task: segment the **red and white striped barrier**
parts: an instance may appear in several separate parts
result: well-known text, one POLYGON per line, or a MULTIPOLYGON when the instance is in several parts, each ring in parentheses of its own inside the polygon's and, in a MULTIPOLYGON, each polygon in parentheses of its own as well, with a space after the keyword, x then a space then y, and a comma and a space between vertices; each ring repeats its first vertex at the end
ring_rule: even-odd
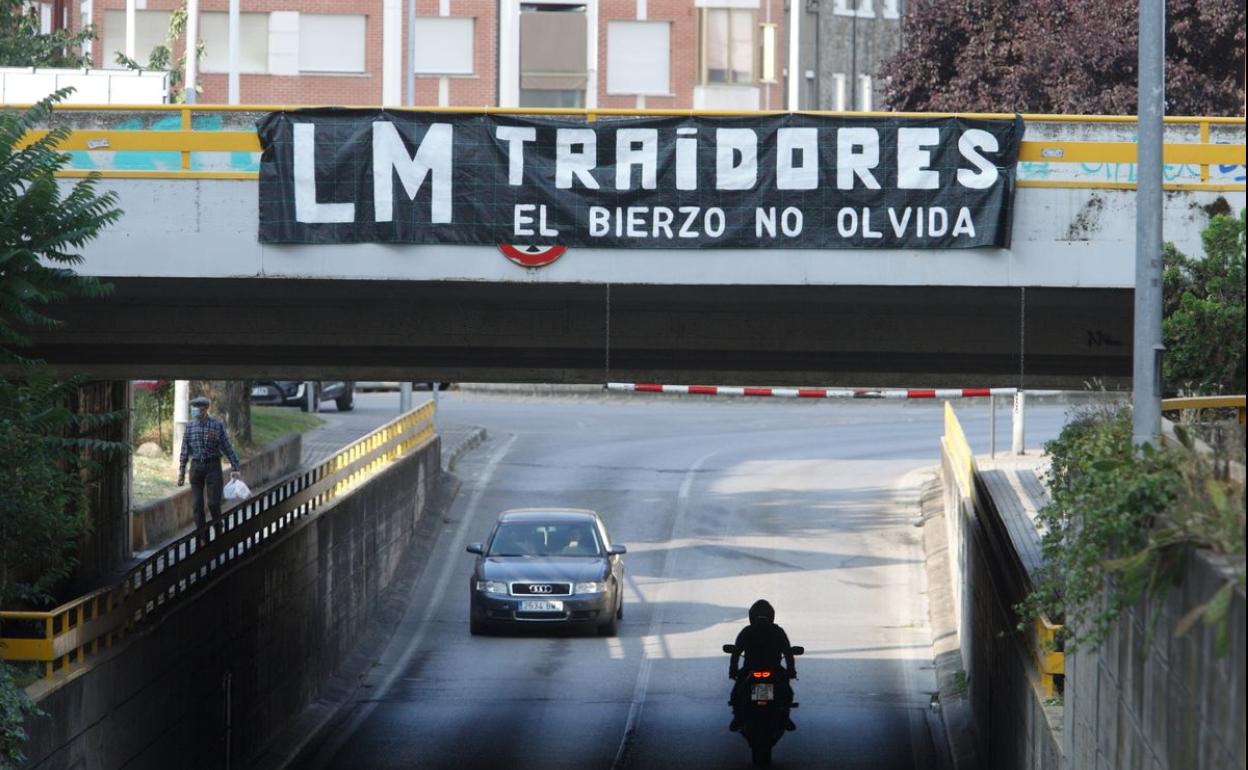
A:
MULTIPOLYGON (((606 390, 616 392, 658 393, 789 398, 832 399, 952 399, 997 396, 1012 396, 1018 392, 1018 388, 881 389, 794 388, 790 387, 755 387, 688 385, 674 385, 643 383, 606 383, 606 390)), ((1027 395, 1053 395, 1061 392, 1054 390, 1026 390, 1027 395)))

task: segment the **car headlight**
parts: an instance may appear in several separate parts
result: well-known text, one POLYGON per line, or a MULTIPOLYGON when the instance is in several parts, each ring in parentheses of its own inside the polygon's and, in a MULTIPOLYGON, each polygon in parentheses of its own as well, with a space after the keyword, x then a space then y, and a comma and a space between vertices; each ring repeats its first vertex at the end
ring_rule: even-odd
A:
POLYGON ((499 581, 477 580, 475 584, 477 591, 489 594, 504 595, 509 594, 509 587, 505 582, 499 581))
POLYGON ((574 584, 574 593, 579 594, 601 593, 607 591, 607 584, 604 582, 598 582, 579 582, 574 584))

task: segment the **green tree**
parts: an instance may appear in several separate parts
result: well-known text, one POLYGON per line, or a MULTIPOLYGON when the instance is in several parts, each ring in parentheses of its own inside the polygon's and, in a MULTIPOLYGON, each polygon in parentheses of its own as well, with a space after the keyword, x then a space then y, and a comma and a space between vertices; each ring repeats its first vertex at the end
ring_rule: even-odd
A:
POLYGON ((1163 337, 1166 348, 1163 366, 1163 377, 1168 391, 1202 394, 1241 393, 1245 391, 1245 238, 1245 212, 1237 218, 1221 214, 1213 216, 1202 237, 1205 254, 1203 259, 1188 258, 1168 243, 1163 255, 1165 267, 1163 282, 1163 337))
MULTIPOLYGON (((1137 108, 1138 0, 909 0, 902 24, 905 45, 881 67, 887 82, 885 101, 895 110, 1057 113, 1072 114, 1135 114, 1137 108)), ((1245 9, 1243 0, 1167 0, 1165 52, 1168 114, 1180 115, 1242 115, 1244 96, 1242 70, 1245 48, 1245 9)))
MULTIPOLYGON (((98 194, 95 177, 83 180, 64 191, 54 175, 68 163, 68 156, 55 148, 70 133, 66 127, 54 128, 41 138, 26 144, 26 135, 48 124, 54 103, 66 97, 67 91, 58 91, 24 113, 8 109, 0 113, 0 360, 14 376, 0 379, 0 553, 0 607, 46 605, 53 600, 52 589, 75 569, 77 544, 85 531, 83 471, 95 458, 126 450, 125 444, 90 439, 92 429, 120 415, 81 415, 68 407, 79 380, 58 381, 52 371, 15 350, 29 344, 28 330, 59 327, 62 323, 48 314, 47 305, 72 297, 97 297, 112 288, 94 278, 77 275, 71 268, 83 259, 77 251, 120 216, 113 193, 98 194)), ((33 707, 0 664, 0 766, 19 763, 26 737, 22 721, 33 707)))
POLYGON ((82 54, 83 43, 94 38, 94 29, 89 26, 76 33, 61 29, 44 35, 41 30, 38 4, 30 3, 25 0, 0 0, 0 67, 63 67, 78 68, 90 66, 89 58, 82 54))

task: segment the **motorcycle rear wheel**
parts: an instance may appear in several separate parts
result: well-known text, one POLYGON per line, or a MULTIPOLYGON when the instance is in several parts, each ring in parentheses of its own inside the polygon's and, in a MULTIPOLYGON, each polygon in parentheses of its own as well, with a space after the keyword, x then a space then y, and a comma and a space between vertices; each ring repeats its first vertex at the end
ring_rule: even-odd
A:
POLYGON ((771 759, 771 747, 763 743, 758 743, 751 746, 752 756, 752 760, 755 765, 761 767, 766 767, 770 765, 771 759))

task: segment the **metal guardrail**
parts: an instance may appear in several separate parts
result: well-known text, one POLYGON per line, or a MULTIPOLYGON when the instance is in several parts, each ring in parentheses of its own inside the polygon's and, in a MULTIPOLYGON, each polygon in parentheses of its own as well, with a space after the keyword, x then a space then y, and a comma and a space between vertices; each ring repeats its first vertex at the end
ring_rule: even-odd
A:
MULTIPOLYGON (((102 130, 94 128, 77 130, 60 148, 67 151, 113 152, 173 152, 182 154, 180 170, 71 169, 61 175, 78 178, 95 172, 107 178, 257 179, 257 171, 192 169, 191 153, 257 153, 261 150, 255 131, 196 130, 191 116, 233 113, 264 113, 301 108, 295 105, 58 105, 54 113, 172 113, 179 117, 179 130, 102 130)), ((1210 182, 1210 167, 1244 165, 1245 145, 1211 143, 1210 128, 1216 125, 1244 125, 1245 118, 1187 117, 1166 117, 1167 125, 1196 125, 1200 141, 1164 145, 1163 163, 1198 166, 1200 182, 1168 182, 1164 188, 1171 190, 1244 191, 1244 182, 1210 182)), ((1021 142, 1020 163, 1133 164, 1137 162, 1137 144, 1129 141, 1079 141, 1037 140, 1021 142)), ((565 109, 477 107, 424 107, 392 109, 430 113, 529 115, 558 115, 581 117, 591 122, 599 118, 639 116, 686 116, 731 117, 784 114, 776 111, 565 109)), ((1135 189, 1135 181, 1026 179, 1018 181, 1018 187, 1135 189)), ((1023 115, 1025 121, 1043 123, 1135 124, 1138 118, 1131 116, 1043 115, 1023 115)), ((1013 114, 982 113, 849 113, 802 111, 807 115, 879 117, 919 117, 1014 118, 1013 114)), ((31 131, 23 140, 23 145, 46 135, 46 131, 31 131)))
POLYGON ((1209 396, 1163 399, 1161 403, 1161 412, 1199 410, 1213 408, 1237 408, 1239 424, 1245 424, 1246 395, 1232 395, 1230 396, 1209 396))
MULTIPOLYGON (((1027 636, 1027 646, 1039 677, 1041 688, 1045 698, 1051 698, 1059 693, 1056 677, 1065 675, 1064 652, 1059 649, 1062 625, 1053 623, 1046 617, 1042 616, 1034 621, 1027 636)), ((974 502, 976 493, 975 477, 978 472, 974 456, 952 405, 946 400, 944 443, 963 498, 974 502)))
POLYGON ((43 663, 45 679, 85 661, 139 629, 182 600, 224 568, 255 552, 289 527, 359 486, 413 448, 423 445, 434 436, 432 402, 399 417, 349 445, 321 463, 264 487, 250 498, 227 510, 205 527, 165 545, 129 572, 123 582, 77 598, 49 611, 0 611, 0 659, 37 662, 43 663))

